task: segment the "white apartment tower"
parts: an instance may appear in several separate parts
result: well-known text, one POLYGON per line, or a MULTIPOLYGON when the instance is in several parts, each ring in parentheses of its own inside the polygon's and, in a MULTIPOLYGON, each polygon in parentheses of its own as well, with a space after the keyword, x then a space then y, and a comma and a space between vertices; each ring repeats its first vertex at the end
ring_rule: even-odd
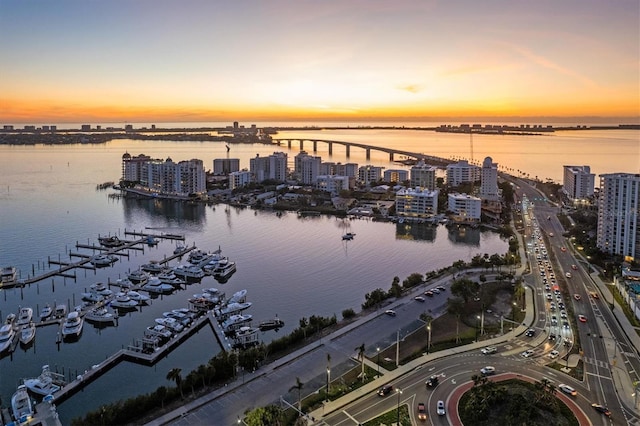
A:
POLYGON ((464 183, 472 183, 480 179, 480 169, 478 166, 470 164, 466 160, 462 160, 457 163, 449 164, 446 168, 446 182, 450 187, 454 187, 464 183))
POLYGON ((280 182, 286 181, 287 177, 287 165, 288 157, 286 153, 282 152, 274 152, 273 154, 266 157, 261 157, 258 155, 254 158, 250 159, 250 170, 254 177, 255 181, 259 183, 268 180, 274 180, 280 182))
POLYGON ((615 173, 600 175, 600 189, 598 203, 597 247, 606 253, 628 257, 636 260, 640 259, 640 174, 615 173))
POLYGON ((363 183, 368 185, 368 184, 377 182, 381 180, 382 176, 382 172, 383 168, 377 166, 368 165, 358 168, 358 180, 363 183))
POLYGON ((449 193, 448 196, 448 210, 454 214, 453 221, 464 222, 479 222, 481 218, 481 199, 467 194, 449 193))
POLYGON ((498 174, 498 164, 493 162, 492 157, 485 157, 481 170, 481 178, 480 197, 482 200, 493 201, 499 201, 499 196, 497 180, 498 174))
POLYGON ((222 158, 218 159, 213 159, 213 175, 228 175, 233 172, 240 170, 240 160, 232 158, 222 158))
POLYGON ((437 167, 433 166, 427 165, 422 161, 420 161, 410 169, 410 187, 416 187, 425 188, 432 191, 436 188, 436 175, 437 167))
POLYGON ((321 157, 313 156, 309 155, 306 151, 302 151, 297 155, 295 156, 294 163, 294 171, 297 177, 302 184, 311 185, 315 184, 316 178, 320 173, 321 157))
POLYGON ((438 206, 438 190, 431 190, 420 188, 410 188, 406 189, 402 189, 396 192, 395 203, 396 215, 404 217, 408 217, 425 218, 433 216, 437 214, 438 206))
POLYGON ((566 166, 565 164, 564 169, 563 189, 569 198, 573 200, 583 199, 591 197, 594 193, 595 174, 590 173, 590 166, 566 166))
POLYGON ((245 170, 241 171, 234 171, 229 174, 228 179, 229 189, 233 190, 239 188, 246 186, 252 182, 252 178, 253 174, 250 171, 245 170))
POLYGON ((409 178, 409 173, 407 170, 399 169, 392 169, 388 170, 384 170, 383 179, 385 182, 392 182, 401 183, 407 181, 409 178))
POLYGON ((203 161, 198 159, 187 160, 176 163, 169 157, 164 161, 156 159, 146 161, 140 165, 140 174, 139 185, 143 188, 150 191, 168 195, 187 196, 191 194, 201 194, 206 192, 206 174, 204 168, 203 161))

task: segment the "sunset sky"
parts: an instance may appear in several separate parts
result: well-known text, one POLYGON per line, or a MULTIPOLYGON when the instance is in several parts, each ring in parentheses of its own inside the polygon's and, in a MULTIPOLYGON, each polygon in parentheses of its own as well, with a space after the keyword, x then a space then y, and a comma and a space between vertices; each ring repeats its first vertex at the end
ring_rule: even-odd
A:
POLYGON ((640 115, 640 8, 638 0, 441 0, 334 0, 184 0, 139 0, 69 1, 0 0, 0 124, 62 122, 285 120, 342 120, 465 117, 565 117, 594 116, 637 123, 640 115))

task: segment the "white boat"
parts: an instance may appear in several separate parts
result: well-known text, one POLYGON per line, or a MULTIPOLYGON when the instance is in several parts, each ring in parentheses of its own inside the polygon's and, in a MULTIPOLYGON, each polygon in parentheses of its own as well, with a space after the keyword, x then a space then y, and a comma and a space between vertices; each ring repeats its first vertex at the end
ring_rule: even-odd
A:
POLYGON ((174 309, 170 312, 182 314, 192 319, 195 319, 197 315, 194 311, 190 310, 187 308, 178 308, 174 309))
POLYGON ((0 287, 4 286, 3 285, 12 283, 16 281, 17 277, 17 271, 15 267, 11 266, 6 266, 8 267, 3 267, 1 271, 0 272, 0 287))
POLYGON ((90 262, 93 266, 100 267, 109 266, 118 261, 118 257, 114 255, 100 254, 91 257, 90 262))
POLYGON ((21 344, 25 346, 32 342, 35 337, 36 329, 35 323, 31 322, 29 324, 23 325, 20 331, 19 339, 21 344))
POLYGON ((191 279, 198 280, 203 278, 205 274, 201 268, 196 266, 179 265, 173 268, 173 272, 176 276, 181 277, 185 279, 191 279))
POLYGON ((115 285, 121 288, 126 289, 133 288, 134 286, 134 284, 127 278, 120 278, 122 279, 117 279, 115 285))
POLYGON ((352 240, 355 236, 357 234, 350 232, 346 232, 342 237, 343 240, 352 240))
POLYGON ((150 297, 148 296, 135 291, 126 291, 126 293, 132 300, 137 301, 139 305, 148 303, 150 299, 150 297))
POLYGON ((107 296, 111 296, 114 292, 108 288, 105 284, 101 282, 98 282, 91 285, 90 288, 94 290, 99 294, 106 297, 107 296))
POLYGON ((88 322, 102 324, 116 324, 116 316, 105 307, 99 307, 90 310, 86 313, 84 319, 88 322))
POLYGON ((152 261, 152 262, 145 264, 141 265, 141 270, 146 272, 155 274, 158 273, 162 272, 164 268, 164 266, 157 262, 152 261))
POLYGON ((233 295, 228 301, 228 303, 239 303, 247 301, 246 300, 247 289, 243 289, 233 294, 233 295))
POLYGON ((63 304, 57 304, 54 310, 54 314, 53 314, 55 318, 63 318, 66 316, 67 312, 67 306, 63 304))
POLYGON ((28 324, 32 321, 33 311, 33 309, 29 307, 21 307, 19 311, 18 316, 16 322, 16 326, 20 326, 28 324))
POLYGON ((62 334, 63 338, 75 338, 79 337, 82 332, 83 326, 83 319, 77 311, 73 311, 68 314, 66 319, 62 327, 62 334))
POLYGON ((212 275, 216 278, 221 279, 225 279, 231 276, 236 270, 236 263, 227 259, 223 259, 218 263, 217 267, 213 270, 212 275))
POLYGON ((157 276, 160 280, 162 283, 169 284, 175 287, 181 287, 182 285, 186 285, 187 283, 184 279, 178 278, 174 273, 170 271, 167 271, 162 273, 157 276))
POLYGON ((141 287, 141 290, 147 291, 147 292, 155 294, 159 294, 163 293, 164 294, 173 292, 176 289, 172 285, 161 282, 159 278, 155 277, 150 277, 147 283, 141 287))
POLYGON ((221 295, 212 293, 206 291, 202 292, 204 293, 194 294, 194 298, 201 299, 205 299, 209 301, 214 304, 218 304, 222 301, 221 299, 221 295))
POLYGON ((106 247, 118 247, 126 244, 126 242, 121 240, 116 236, 111 236, 107 237, 99 237, 98 239, 100 244, 106 247))
POLYGON ((12 345, 15 336, 15 332, 12 324, 4 324, 0 329, 0 354, 10 349, 12 345))
POLYGON ((184 313, 180 312, 168 311, 170 312, 164 312, 163 315, 166 318, 172 318, 176 320, 181 323, 185 327, 190 325, 192 322, 192 318, 184 313))
POLYGON ((146 284, 149 278, 149 274, 141 270, 136 270, 131 272, 127 275, 127 277, 134 285, 139 284, 146 284))
POLYGON ((11 399, 12 413, 15 420, 18 425, 28 424, 34 415, 34 408, 26 386, 23 384, 18 386, 17 390, 13 395, 11 399))
POLYGON ((187 261, 191 264, 195 266, 201 267, 205 265, 213 256, 214 258, 214 253, 206 252, 199 249, 193 249, 189 254, 187 261))
POLYGON ((177 244, 173 252, 174 255, 177 255, 186 251, 187 249, 187 247, 185 245, 177 244))
POLYGON ((44 321, 48 319, 53 313, 53 308, 48 304, 44 306, 40 312, 39 316, 41 321, 44 321))
POLYGON ((115 299, 110 302, 110 306, 121 309, 129 309, 134 308, 138 306, 138 302, 132 299, 128 296, 126 292, 117 292, 115 298, 115 299))
POLYGON ((241 312, 249 308, 253 304, 250 302, 244 302, 242 303, 230 303, 222 308, 216 310, 216 317, 224 317, 241 312))
POLYGON ((95 289, 90 289, 89 292, 85 292, 81 293, 82 300, 84 300, 92 303, 96 303, 100 302, 104 300, 104 296, 101 295, 96 292, 95 289))
POLYGON ((237 330, 234 338, 235 342, 234 347, 245 347, 257 344, 259 336, 259 329, 257 328, 245 326, 237 330))
POLYGON ((173 332, 163 325, 157 324, 156 325, 147 327, 144 333, 145 337, 157 337, 167 339, 172 338, 173 332))
POLYGON ((243 326, 247 323, 252 321, 252 315, 248 314, 244 315, 242 314, 230 315, 226 320, 221 323, 223 330, 226 333, 236 330, 243 326))
POLYGON ((50 371, 49 365, 43 365, 41 374, 35 378, 24 379, 24 384, 28 390, 34 393, 45 396, 47 395, 51 395, 60 390, 63 383, 63 376, 50 371))
POLYGON ((16 314, 12 313, 9 313, 5 319, 5 324, 11 325, 13 327, 15 324, 16 318, 16 314))
POLYGON ((155 321, 157 324, 162 325, 174 331, 175 332, 179 332, 183 331, 184 327, 179 321, 174 318, 168 317, 163 317, 161 318, 156 318, 155 321))

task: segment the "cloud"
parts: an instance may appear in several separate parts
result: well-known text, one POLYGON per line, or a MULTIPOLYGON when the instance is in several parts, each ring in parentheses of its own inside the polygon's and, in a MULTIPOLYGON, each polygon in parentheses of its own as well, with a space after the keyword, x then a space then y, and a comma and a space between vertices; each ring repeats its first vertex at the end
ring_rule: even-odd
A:
POLYGON ((421 92, 422 89, 420 85, 416 84, 409 84, 407 85, 406 85, 398 87, 399 90, 406 91, 412 93, 417 93, 421 92))

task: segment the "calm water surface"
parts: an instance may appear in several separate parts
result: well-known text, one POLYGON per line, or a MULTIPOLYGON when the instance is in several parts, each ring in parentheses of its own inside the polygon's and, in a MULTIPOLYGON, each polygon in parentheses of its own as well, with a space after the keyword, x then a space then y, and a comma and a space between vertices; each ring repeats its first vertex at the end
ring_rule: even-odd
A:
MULTIPOLYGON (((98 330, 87 324, 79 342, 56 344, 56 327, 38 327, 34 346, 0 358, 0 397, 7 402, 21 378, 36 376, 44 363, 73 377, 142 336, 143 329, 166 310, 186 306, 186 299, 206 288, 216 287, 229 294, 247 288, 253 318, 260 321, 277 315, 287 323, 282 331, 263 333, 264 342, 295 329, 301 317, 315 315, 340 317, 344 308, 359 310, 365 294, 377 288, 388 289, 395 275, 402 279, 414 272, 423 273, 446 266, 459 259, 467 260, 479 253, 505 253, 508 244, 494 234, 475 231, 451 232, 444 227, 409 226, 360 220, 346 221, 330 217, 300 218, 292 212, 281 216, 263 211, 146 200, 117 199, 108 196, 114 191, 96 191, 96 184, 118 180, 123 152, 180 160, 200 157, 210 169, 213 159, 228 156, 223 144, 212 143, 120 140, 101 145, 65 146, 0 146, 0 155, 5 160, 0 175, 0 265, 16 265, 23 277, 48 270, 47 258, 69 260, 68 251, 91 254, 88 250, 76 248, 75 243, 96 243, 98 235, 117 234, 125 238, 124 230, 184 233, 187 243, 212 251, 219 247, 238 264, 238 270, 226 284, 219 284, 210 277, 175 294, 153 300, 151 305, 120 319, 118 326, 98 330), (347 228, 358 235, 347 243, 340 238, 347 228)), ((489 154, 497 161, 528 173, 561 170, 563 164, 590 164, 594 172, 624 171, 637 172, 637 132, 633 135, 615 131, 575 141, 574 147, 591 146, 598 150, 603 139, 617 146, 587 159, 583 149, 575 152, 559 143, 548 143, 555 155, 544 156, 544 149, 537 146, 556 136, 535 138, 531 141, 516 136, 509 142, 474 136, 474 159, 489 154), (615 157, 615 166, 601 159, 606 151, 615 157), (609 170, 597 170, 595 164, 608 164, 609 170), (545 166, 531 167, 536 160, 545 166)), ((123 362, 59 407, 63 423, 108 402, 150 391, 161 385, 172 385, 165 377, 170 368, 179 367, 185 373, 206 362, 221 349, 207 326, 152 368, 123 362)), ((36 312, 47 303, 80 304, 80 295, 92 282, 115 280, 150 260, 161 259, 173 251, 173 244, 167 241, 141 252, 133 250, 113 267, 92 271, 78 270, 76 280, 57 277, 23 289, 0 290, 0 317, 31 305, 36 312)), ((445 156, 465 156, 468 139, 461 135, 395 131, 336 131, 326 132, 278 135, 284 137, 312 137, 370 143, 445 156)), ((248 167, 249 158, 288 149, 261 145, 233 145, 229 157, 240 158, 241 167, 248 167)), ((318 151, 325 160, 365 162, 363 153, 354 148, 349 161, 335 149, 332 157, 318 151)), ((393 169, 385 155, 372 156, 372 163, 393 169)), ((565 144, 585 132, 561 137, 565 144)), ((292 149, 289 154, 292 158, 299 150, 292 149)))

